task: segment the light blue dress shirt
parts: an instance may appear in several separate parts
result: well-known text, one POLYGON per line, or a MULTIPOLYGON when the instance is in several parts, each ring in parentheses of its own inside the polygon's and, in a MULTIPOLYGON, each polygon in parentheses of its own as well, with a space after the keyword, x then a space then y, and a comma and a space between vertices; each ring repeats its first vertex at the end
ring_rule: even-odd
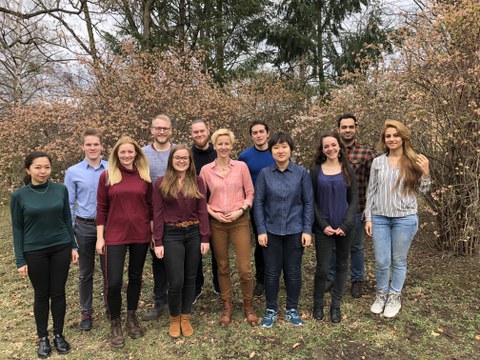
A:
POLYGON ((69 198, 69 203, 72 217, 77 216, 88 219, 92 219, 96 218, 97 195, 98 184, 99 178, 103 171, 107 169, 108 165, 108 161, 102 160, 98 168, 92 167, 85 159, 79 163, 68 168, 65 176, 64 183, 68 190, 69 198))

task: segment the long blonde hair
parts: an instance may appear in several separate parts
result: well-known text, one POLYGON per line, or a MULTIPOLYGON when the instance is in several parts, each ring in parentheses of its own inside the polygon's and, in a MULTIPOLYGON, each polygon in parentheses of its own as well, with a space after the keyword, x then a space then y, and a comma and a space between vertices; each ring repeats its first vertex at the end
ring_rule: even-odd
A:
POLYGON ((398 178, 393 189, 393 190, 397 189, 403 180, 403 185, 402 194, 405 195, 411 194, 415 192, 415 188, 418 184, 422 175, 421 170, 417 163, 417 155, 414 150, 412 144, 410 131, 405 125, 396 120, 387 120, 383 125, 379 147, 388 154, 389 150, 386 144, 385 135, 387 128, 395 128, 402 140, 403 154, 399 161, 399 166, 400 170, 398 178))
POLYGON ((122 180, 122 175, 119 166, 120 162, 118 156, 118 151, 120 146, 126 144, 132 144, 136 152, 135 160, 134 161, 134 165, 138 171, 140 177, 146 182, 151 183, 150 171, 148 161, 141 148, 131 137, 127 136, 122 136, 116 143, 110 154, 109 159, 109 165, 107 171, 107 185, 114 185, 118 183, 122 180))
POLYGON ((162 193, 163 197, 171 196, 172 197, 177 198, 179 190, 181 190, 185 198, 202 198, 203 196, 199 190, 197 182, 197 177, 194 162, 190 148, 183 144, 178 144, 173 147, 169 155, 166 172, 163 180, 158 190, 162 193), (180 150, 187 150, 189 158, 189 166, 186 172, 183 186, 180 188, 177 180, 178 176, 176 171, 173 166, 173 155, 180 150))

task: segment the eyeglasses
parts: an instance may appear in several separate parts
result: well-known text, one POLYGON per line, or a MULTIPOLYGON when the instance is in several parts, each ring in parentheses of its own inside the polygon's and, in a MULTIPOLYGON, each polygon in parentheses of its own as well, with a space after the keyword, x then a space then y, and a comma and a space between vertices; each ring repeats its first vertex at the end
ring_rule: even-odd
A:
POLYGON ((181 156, 173 156, 173 160, 180 162, 181 161, 185 162, 189 161, 189 156, 179 157, 181 156))
POLYGON ((170 131, 171 128, 167 127, 152 127, 150 128, 157 132, 166 132, 170 131))

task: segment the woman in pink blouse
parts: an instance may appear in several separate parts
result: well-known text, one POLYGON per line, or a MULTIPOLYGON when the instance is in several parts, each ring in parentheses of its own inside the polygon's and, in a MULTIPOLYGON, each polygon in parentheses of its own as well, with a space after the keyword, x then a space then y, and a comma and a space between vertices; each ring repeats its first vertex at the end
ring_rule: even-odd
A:
POLYGON ((258 319, 253 309, 253 280, 250 262, 250 226, 248 212, 252 205, 254 192, 253 185, 247 165, 243 162, 232 160, 230 156, 234 141, 234 135, 229 129, 218 129, 211 138, 217 153, 217 159, 211 163, 204 166, 200 173, 206 184, 210 195, 208 202, 213 247, 218 266, 218 277, 223 305, 223 311, 219 321, 222 326, 226 326, 230 324, 233 311, 231 300, 232 287, 230 274, 229 251, 229 242, 233 245, 236 257, 236 263, 240 279, 240 285, 244 301, 244 310, 247 321, 253 326, 257 323, 258 319))
POLYGON ((199 262, 202 254, 206 253, 209 249, 210 230, 208 217, 205 186, 202 180, 197 176, 191 152, 186 145, 180 144, 173 147, 169 156, 165 176, 160 178, 155 182, 153 194, 155 255, 159 258, 164 258, 167 272, 168 284, 168 302, 170 313, 170 328, 169 333, 171 337, 178 338, 181 333, 186 337, 192 336, 194 331, 190 321, 190 317, 195 289, 195 279, 199 262))

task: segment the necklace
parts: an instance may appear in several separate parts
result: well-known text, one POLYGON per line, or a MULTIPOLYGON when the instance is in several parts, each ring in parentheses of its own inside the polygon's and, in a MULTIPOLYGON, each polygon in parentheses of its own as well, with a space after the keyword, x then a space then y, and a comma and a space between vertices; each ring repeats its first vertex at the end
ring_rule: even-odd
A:
POLYGON ((49 183, 48 181, 46 189, 43 191, 39 191, 34 189, 31 185, 31 183, 28 185, 27 185, 31 191, 36 192, 34 193, 45 194, 48 190, 50 185, 50 181, 49 183))

